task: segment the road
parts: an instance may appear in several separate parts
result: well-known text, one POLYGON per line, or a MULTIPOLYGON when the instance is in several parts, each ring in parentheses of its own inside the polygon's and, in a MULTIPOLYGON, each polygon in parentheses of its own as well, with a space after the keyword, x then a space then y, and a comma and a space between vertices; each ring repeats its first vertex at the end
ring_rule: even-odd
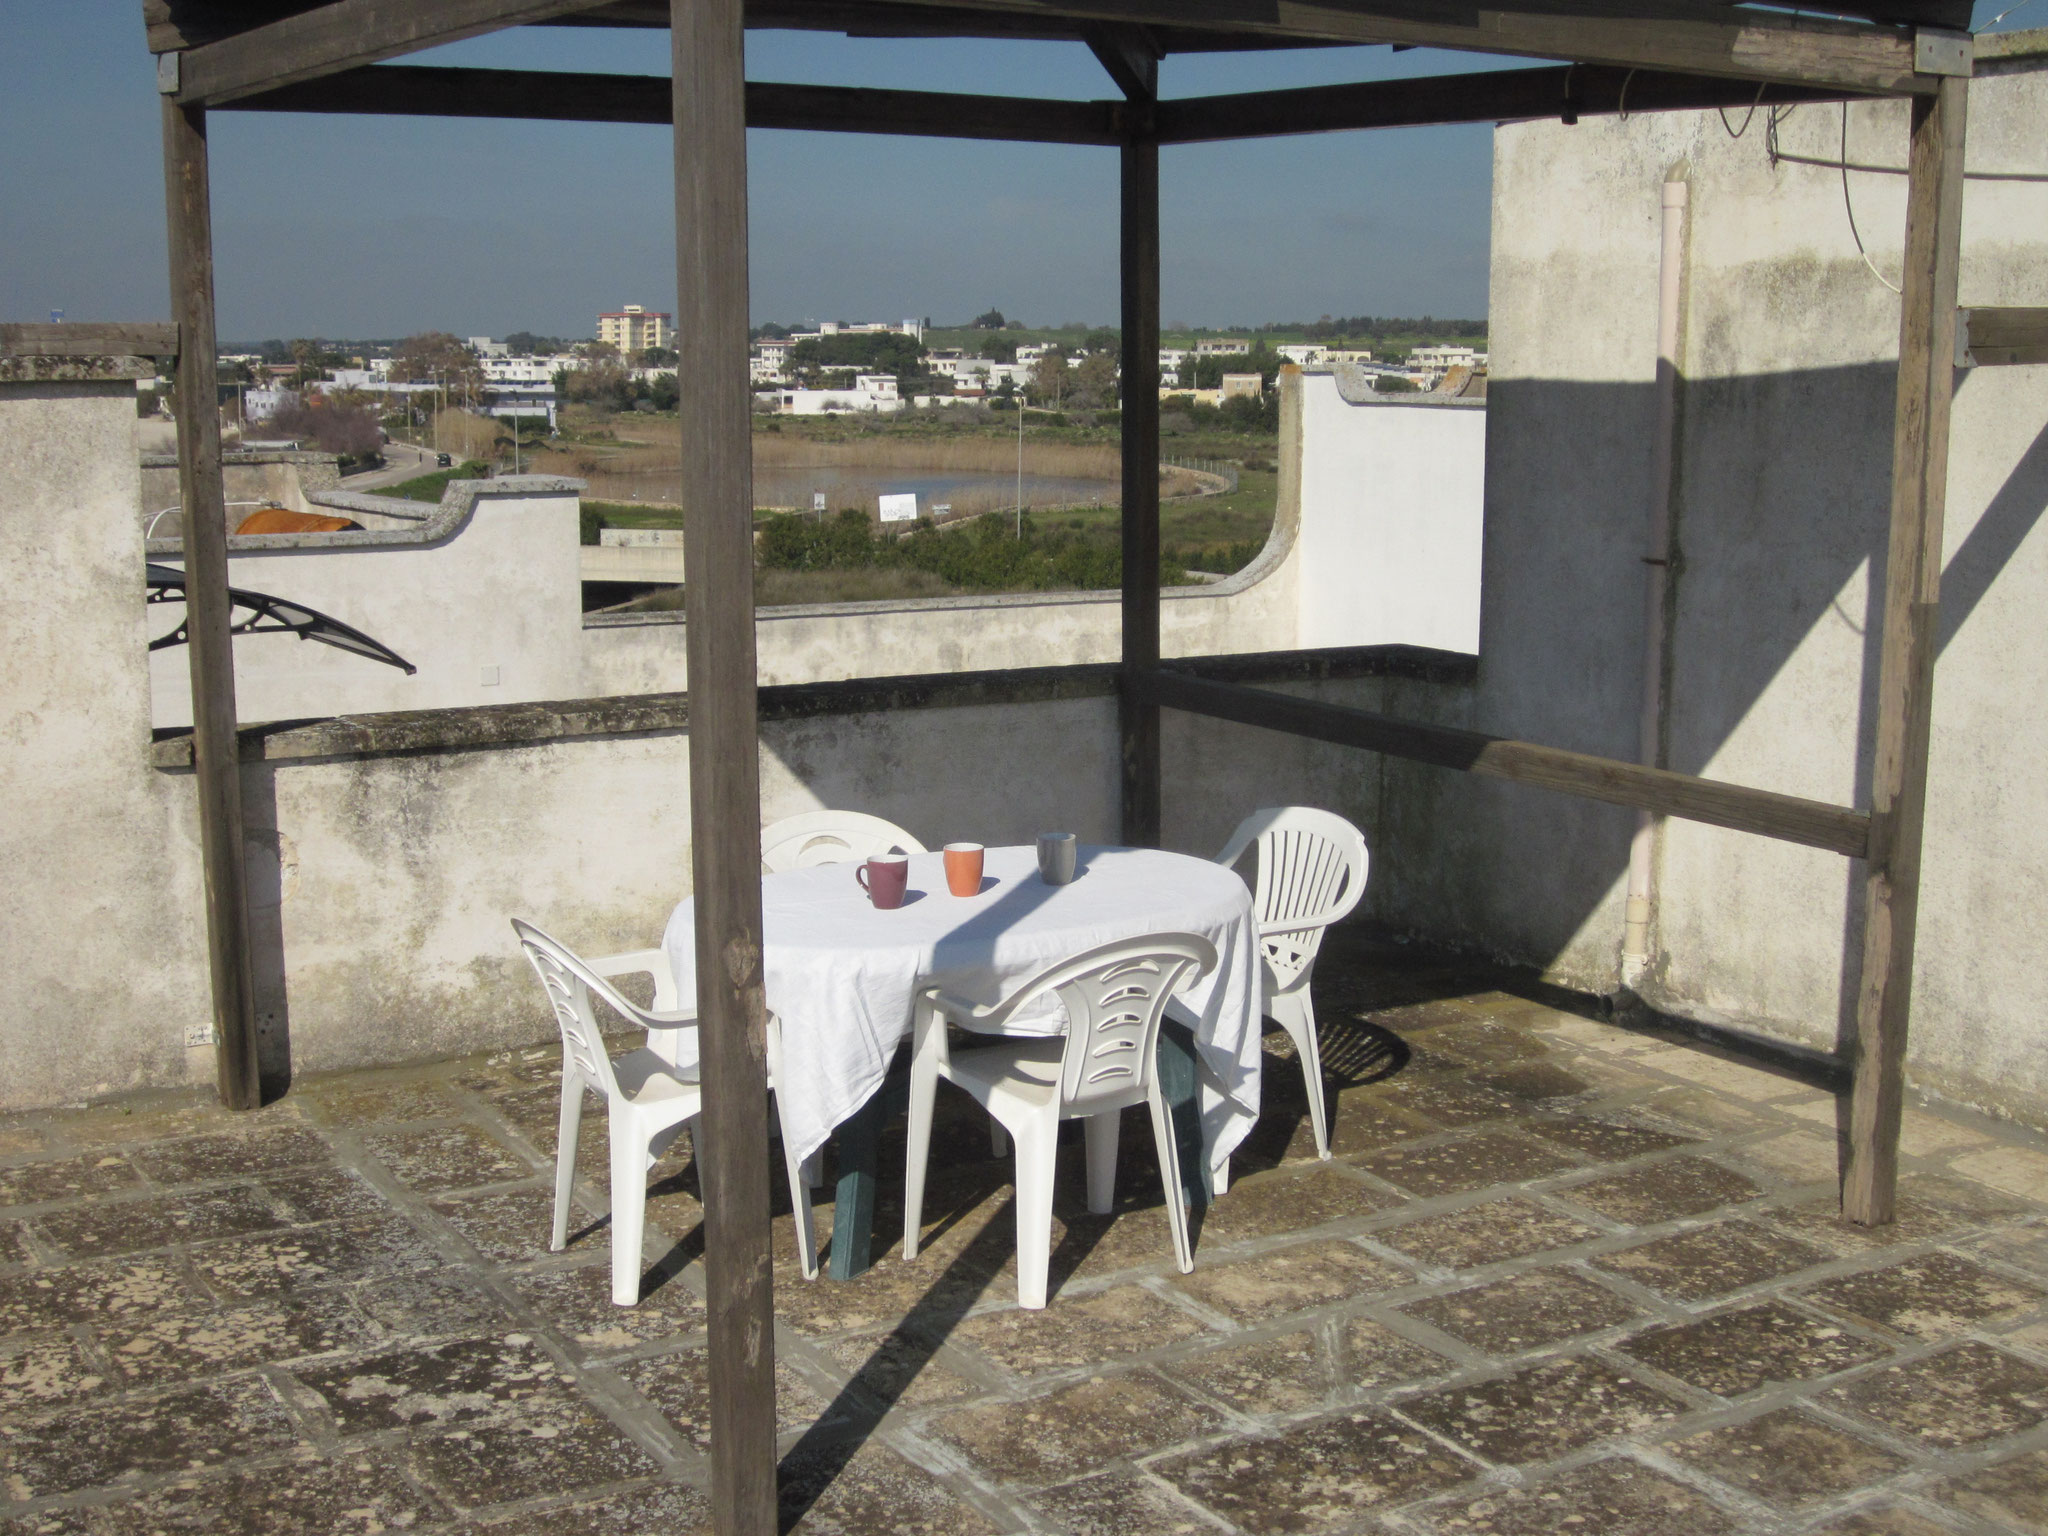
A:
POLYGON ((340 489, 351 491, 372 491, 394 485, 437 469, 436 454, 430 449, 422 449, 394 439, 384 446, 385 468, 344 477, 340 489))

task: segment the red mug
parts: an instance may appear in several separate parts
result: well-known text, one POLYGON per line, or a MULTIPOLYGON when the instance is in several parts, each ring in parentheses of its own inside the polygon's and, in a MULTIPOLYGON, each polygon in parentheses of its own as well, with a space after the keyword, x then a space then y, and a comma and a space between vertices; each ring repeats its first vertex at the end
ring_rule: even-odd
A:
POLYGON ((902 854, 885 854, 869 858, 856 868, 856 878, 876 908, 886 910, 899 908, 904 900, 907 887, 907 856, 902 854))

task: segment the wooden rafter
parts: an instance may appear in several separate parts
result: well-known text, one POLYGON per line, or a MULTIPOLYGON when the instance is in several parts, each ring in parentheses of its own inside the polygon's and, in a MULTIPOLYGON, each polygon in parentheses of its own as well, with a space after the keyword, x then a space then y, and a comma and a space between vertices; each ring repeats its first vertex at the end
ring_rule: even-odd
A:
MULTIPOLYGON (((1698 0, 1514 0, 1488 8, 1433 5, 1414 0, 1032 0, 835 0, 812 7, 803 0, 766 0, 749 15, 749 23, 948 35, 994 31, 1003 35, 1071 37, 1101 48, 1104 38, 1143 37, 1146 52, 1168 53, 1191 27, 1216 46, 1390 43, 1775 82, 1870 94, 1930 93, 1942 76, 1926 72, 1910 28, 1789 15, 1698 0)), ((633 24, 637 11, 596 0, 336 0, 184 48, 166 84, 181 105, 210 105, 507 27, 550 22, 633 24)), ((158 17, 152 37, 205 37, 206 29, 158 17)), ((1119 68, 1130 56, 1119 41, 1110 51, 1119 68)), ((1937 0, 1897 0, 1885 13, 1937 0)), ((191 7, 150 0, 178 16, 191 7)), ((216 4, 216 28, 232 9, 216 4)))
POLYGON ((377 0, 334 0, 318 8, 289 16, 177 53, 175 71, 164 78, 171 96, 184 106, 218 105, 255 92, 321 76, 507 28, 555 18, 588 7, 594 0, 377 0))
MULTIPOLYGON (((1345 130, 1531 118, 1569 110, 1579 116, 1837 99, 1842 92, 1595 66, 1548 67, 1162 101, 1152 108, 1153 137, 1168 144, 1345 130)), ((376 64, 239 99, 230 110, 473 117, 666 125, 672 113, 668 82, 657 77, 376 64)), ((747 86, 747 121, 752 128, 874 133, 1107 146, 1124 142, 1131 119, 1127 104, 753 82, 747 86)))

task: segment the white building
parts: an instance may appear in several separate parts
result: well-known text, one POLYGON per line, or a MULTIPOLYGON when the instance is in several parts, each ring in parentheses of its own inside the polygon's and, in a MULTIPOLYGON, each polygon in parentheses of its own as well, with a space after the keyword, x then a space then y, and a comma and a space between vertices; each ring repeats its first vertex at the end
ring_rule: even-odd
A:
POLYGON ((1194 351, 1197 356, 1236 355, 1250 351, 1250 341, 1244 338, 1198 338, 1194 351))
POLYGON ((504 343, 496 341, 488 337, 471 337, 466 339, 466 344, 481 360, 504 358, 509 355, 509 347, 504 343))
POLYGON ((903 410, 908 403, 900 395, 896 378, 890 375, 864 374, 856 376, 856 388, 848 390, 786 388, 773 392, 779 413, 795 415, 819 415, 841 412, 888 414, 903 410))
POLYGON ((1318 344, 1282 344, 1274 348, 1275 352, 1286 361, 1305 367, 1320 365, 1326 360, 1326 349, 1318 344))

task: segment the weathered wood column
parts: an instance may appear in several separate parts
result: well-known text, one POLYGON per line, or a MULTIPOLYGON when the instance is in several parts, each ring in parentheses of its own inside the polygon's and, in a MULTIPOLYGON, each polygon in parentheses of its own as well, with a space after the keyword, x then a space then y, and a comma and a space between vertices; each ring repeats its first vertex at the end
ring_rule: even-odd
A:
POLYGON ((1948 454, 1964 169, 1968 80, 1949 76, 1935 95, 1913 97, 1890 531, 1886 570, 1872 795, 1871 845, 1865 885, 1866 925, 1857 1012, 1857 1056, 1843 1212, 1861 1224, 1889 1224, 1894 1215, 1899 1137, 1920 879, 1948 454))
POLYGON ((1122 672, 1120 680, 1121 841, 1131 846, 1157 846, 1161 833, 1160 706, 1134 685, 1157 667, 1161 648, 1159 438, 1160 251, 1158 150, 1153 121, 1157 61, 1143 58, 1123 81, 1131 98, 1124 108, 1127 135, 1121 150, 1121 242, 1122 672))
POLYGON ((686 618, 697 995, 708 1166, 700 1159, 704 1188, 714 1522, 720 1536, 773 1536, 777 1522, 764 997, 762 962, 748 334, 748 211, 741 0, 672 0, 679 351, 686 562, 686 618))
POLYGON ((207 124, 203 108, 182 107, 165 95, 162 109, 172 305, 181 340, 176 369, 177 423, 194 741, 219 1097, 231 1109, 255 1109, 261 1098, 246 877, 219 415, 207 124))

